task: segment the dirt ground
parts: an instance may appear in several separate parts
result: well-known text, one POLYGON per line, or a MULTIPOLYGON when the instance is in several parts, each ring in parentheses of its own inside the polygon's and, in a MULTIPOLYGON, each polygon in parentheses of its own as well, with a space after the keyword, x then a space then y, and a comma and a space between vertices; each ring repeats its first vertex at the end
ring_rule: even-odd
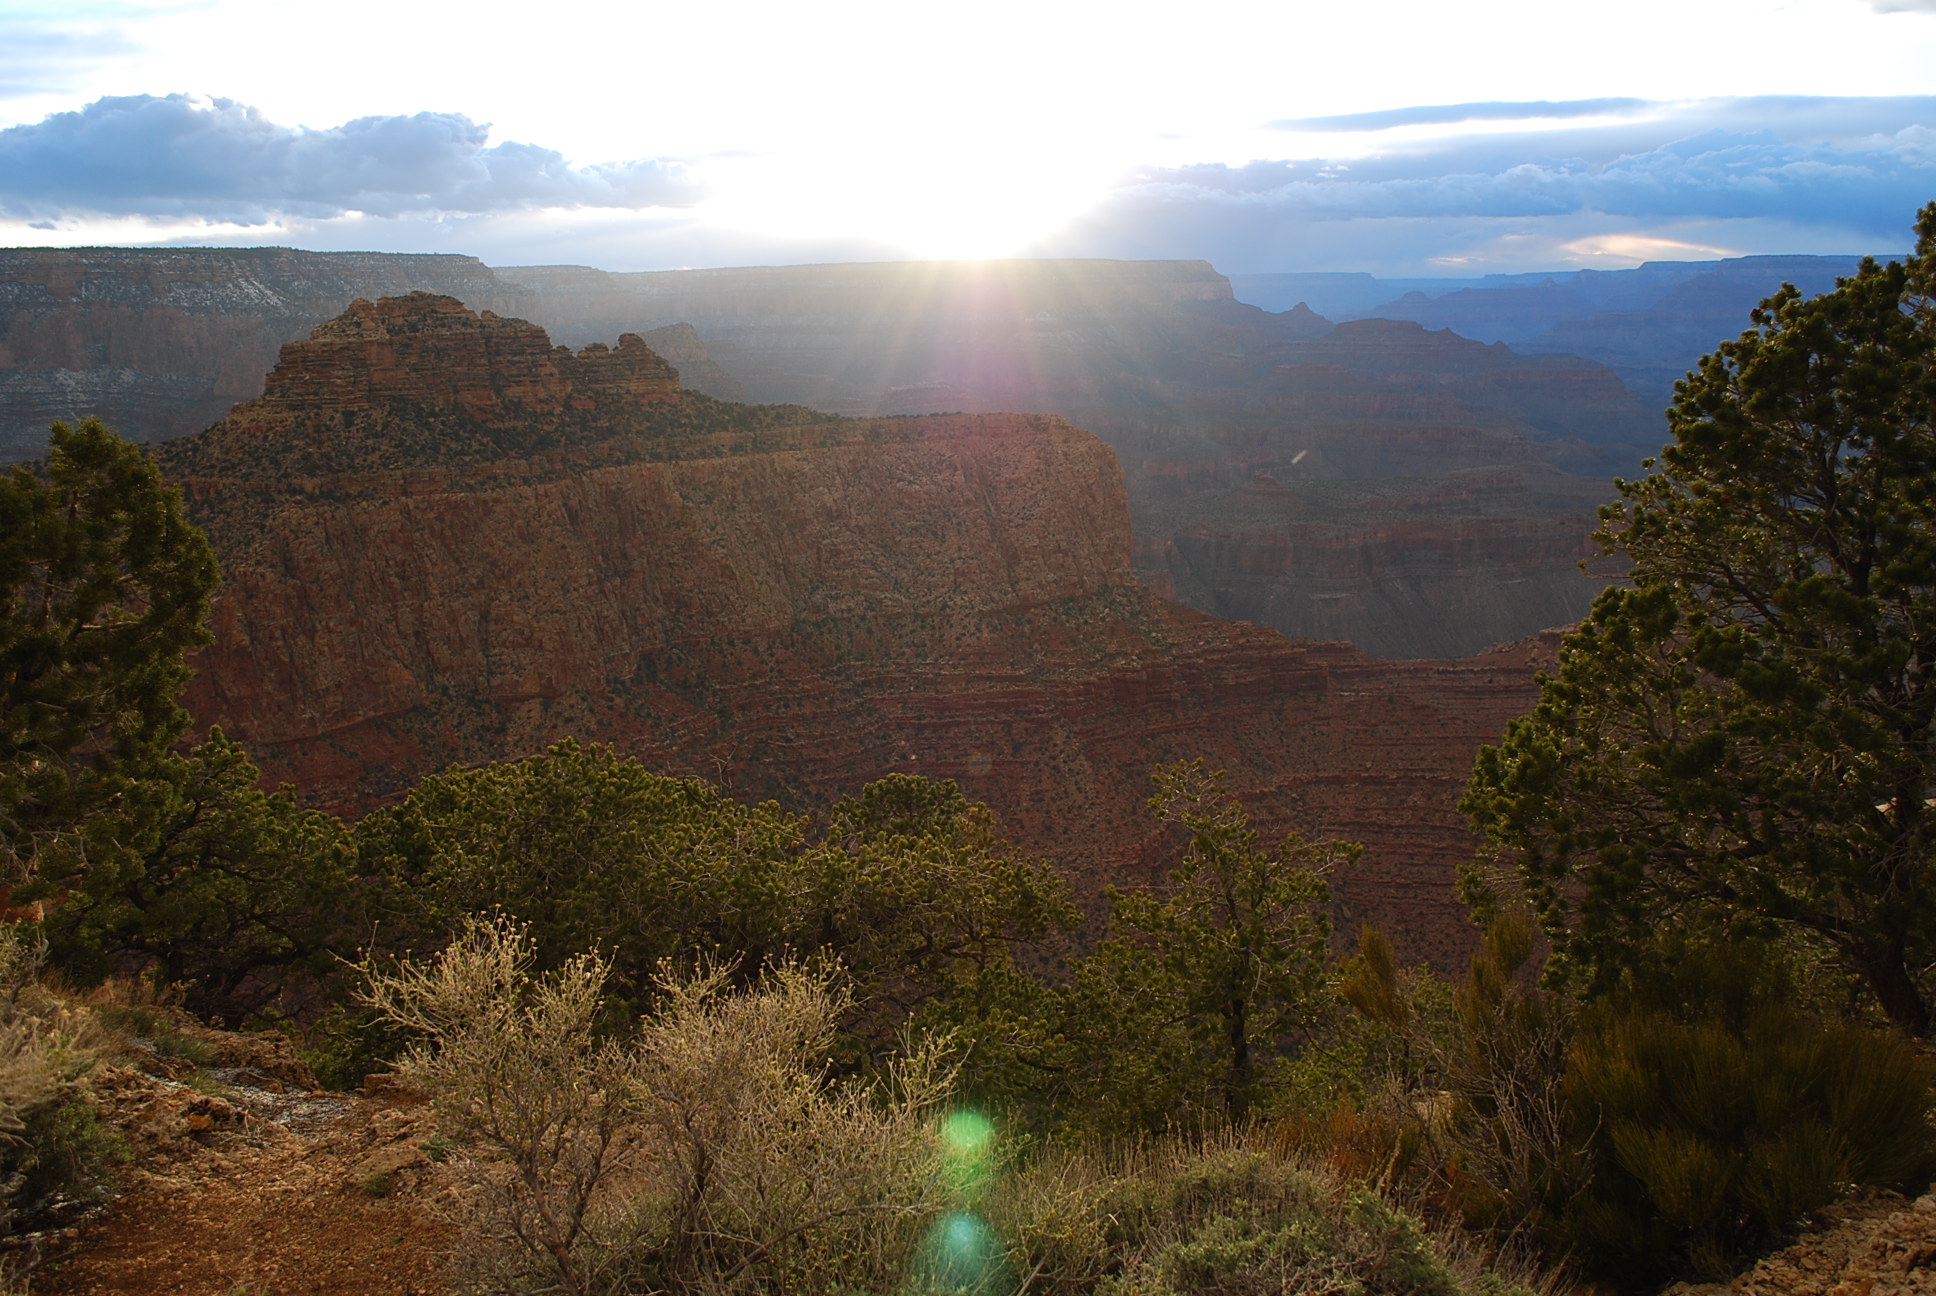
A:
MULTIPOLYGON (((395 1092, 347 1095, 320 1092, 284 1039, 199 1032, 214 1056, 191 1068, 137 1049, 96 1081, 105 1118, 126 1136, 132 1156, 112 1200, 72 1227, 50 1229, 37 1239, 51 1259, 30 1276, 33 1296, 456 1296, 445 1267, 457 1239, 444 1210, 455 1190, 443 1166, 429 1108, 413 1095, 395 1092)), ((1794 1246, 1768 1257, 1729 1284, 1671 1286, 1662 1296, 1936 1296, 1936 1193, 1911 1201, 1887 1194, 1869 1194, 1829 1208, 1794 1246)))
POLYGON ((454 1238, 438 1209, 442 1180, 428 1108, 406 1096, 372 1097, 316 1092, 299 1062, 274 1040, 258 1041, 180 1081, 136 1065, 111 1067, 98 1082, 108 1116, 129 1138, 133 1160, 121 1175, 118 1196, 95 1216, 45 1239, 54 1258, 31 1277, 34 1296, 449 1296, 443 1269, 454 1238))

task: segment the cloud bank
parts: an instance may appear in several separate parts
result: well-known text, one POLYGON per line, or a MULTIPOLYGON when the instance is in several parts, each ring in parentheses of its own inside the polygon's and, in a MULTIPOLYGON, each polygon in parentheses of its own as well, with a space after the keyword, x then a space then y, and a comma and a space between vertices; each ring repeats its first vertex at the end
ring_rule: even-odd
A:
POLYGON ((432 112, 359 118, 329 129, 286 128, 238 101, 175 95, 108 97, 35 123, 0 130, 0 212, 17 219, 46 220, 82 213, 255 225, 283 216, 326 219, 356 212, 384 218, 428 213, 478 214, 543 208, 687 206, 703 195, 681 164, 656 158, 575 168, 557 151, 521 142, 487 146, 488 128, 461 114, 432 112))
POLYGON ((1076 228, 1042 249, 1128 256, 1203 256, 1235 274, 1328 266, 1430 274, 1430 264, 1506 269, 1600 263, 1617 248, 1686 246, 1689 256, 1786 251, 1882 253, 1907 247, 1913 212, 1936 197, 1936 97, 1835 99, 1783 96, 1670 105, 1631 100, 1444 105, 1277 123, 1288 157, 1233 165, 1209 164, 1146 168, 1130 176, 1076 228))
MULTIPOLYGON (((1273 122, 1250 133, 1258 161, 1144 166, 1097 193, 1086 214, 1015 254, 1205 259, 1228 273, 1350 268, 1397 276, 1552 269, 1770 252, 1895 253, 1907 248, 1913 211, 1936 197, 1936 97, 1764 97, 1667 103, 1629 98, 1447 104, 1273 122)), ((866 220, 894 203, 850 201, 816 213, 813 193, 764 173, 765 155, 684 165, 660 158, 573 167, 559 151, 524 143, 489 144, 486 127, 452 112, 363 117, 323 131, 281 126, 239 101, 172 95, 109 98, 0 133, 0 219, 19 241, 289 242, 308 247, 474 252, 497 264, 573 261, 617 270, 909 256, 890 225, 866 220), (733 186, 752 179, 757 203, 733 186)), ((917 208, 923 169, 904 158, 841 154, 833 143, 814 165, 857 193, 906 193, 917 208)), ((994 160, 963 171, 979 205, 1029 214, 1044 208, 1039 174, 994 160)))

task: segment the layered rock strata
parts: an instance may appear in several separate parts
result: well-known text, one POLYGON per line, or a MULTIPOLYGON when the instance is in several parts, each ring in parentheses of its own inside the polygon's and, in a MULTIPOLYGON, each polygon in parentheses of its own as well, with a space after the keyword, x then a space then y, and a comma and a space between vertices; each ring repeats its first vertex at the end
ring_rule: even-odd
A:
POLYGON ((498 273, 535 291, 544 323, 567 339, 602 337, 675 319, 689 321, 756 399, 796 401, 856 415, 953 410, 1017 410, 1060 414, 1103 437, 1125 463, 1137 531, 1136 570, 1153 587, 1204 610, 1254 619, 1289 633, 1336 635, 1382 655, 1469 653, 1578 615, 1602 585, 1576 567, 1614 472, 1628 472, 1661 442, 1660 423, 1607 368, 1568 356, 1527 355, 1405 322, 1373 319, 1335 326, 1304 308, 1273 315, 1232 300, 1228 280, 1197 262, 1054 261, 768 268, 612 274, 576 267, 508 267, 498 273), (1435 496, 1433 524, 1397 526, 1301 496, 1267 519, 1249 507, 1226 511, 1258 473, 1285 484, 1392 480, 1396 489, 1435 496), (1538 484, 1460 512, 1471 493, 1462 476, 1495 469, 1538 484), (1354 547, 1376 552, 1376 576, 1342 589, 1330 554, 1354 547), (1282 544, 1283 533, 1319 529, 1324 545, 1282 544), (1232 594, 1262 582, 1270 597, 1232 594))
POLYGON ((527 313, 529 294, 503 284, 480 261, 468 256, 306 252, 283 248, 191 249, 0 249, 0 461, 38 455, 51 422, 94 415, 136 440, 161 440, 202 429, 256 392, 280 345, 341 311, 352 299, 426 289, 457 296, 472 306, 527 313))
POLYGON ((368 807, 446 763, 523 756, 562 734, 611 742, 653 764, 811 808, 894 769, 952 778, 996 808, 1008 833, 1066 867, 1092 901, 1103 883, 1148 878, 1176 846, 1143 809, 1154 764, 1197 755, 1222 768, 1263 823, 1365 841, 1365 862, 1337 883, 1341 926, 1380 921, 1411 955, 1452 959, 1465 940, 1451 878, 1473 845, 1454 806, 1476 748, 1531 701, 1530 646, 1451 663, 1383 663, 1343 644, 1299 643, 1157 600, 1135 580, 1124 478, 1105 444, 1054 416, 980 415, 845 419, 797 408, 735 406, 677 389, 640 343, 574 352, 547 347, 534 327, 420 297, 358 306, 285 350, 264 394, 207 432, 159 451, 221 555, 227 579, 188 702, 197 718, 245 741, 266 772, 341 810, 368 807))
POLYGON ((1498 509, 1457 517, 1458 482, 1437 486, 1443 530, 1302 509, 1269 522, 1270 529, 1321 527, 1338 545, 1360 544, 1383 553, 1375 582, 1342 596, 1318 548, 1283 545, 1216 511, 1260 472, 1288 485, 1349 479, 1422 479, 1492 468, 1537 475, 1559 466, 1596 491, 1658 441, 1658 419, 1632 403, 1608 371, 1565 356, 1526 356, 1411 325, 1376 321, 1337 327, 1306 309, 1272 315, 1232 300, 1229 281, 1202 262, 1040 261, 845 265, 614 274, 574 266, 490 270, 469 257, 307 253, 281 249, 19 249, 0 252, 0 458, 31 457, 53 419, 98 414, 123 433, 153 441, 200 429, 250 394, 280 347, 359 298, 428 288, 480 308, 538 320, 574 346, 636 332, 681 370, 686 387, 727 399, 795 401, 854 415, 1001 410, 1059 414, 1105 438, 1129 468, 1142 578, 1206 610, 1254 617, 1288 632, 1336 634, 1380 654, 1464 652, 1533 632, 1595 592, 1569 557, 1585 535, 1572 500, 1548 507, 1539 491, 1522 493, 1507 531, 1540 540, 1525 548, 1472 542, 1501 532, 1498 509), (1276 594, 1234 602, 1224 593, 1263 579, 1276 594), (1194 580, 1164 556, 1188 550, 1194 580), (1255 565, 1275 551, 1284 563, 1265 574, 1255 565), (1203 546, 1199 533, 1236 539, 1203 546), (1447 562, 1445 542, 1466 558, 1447 562))

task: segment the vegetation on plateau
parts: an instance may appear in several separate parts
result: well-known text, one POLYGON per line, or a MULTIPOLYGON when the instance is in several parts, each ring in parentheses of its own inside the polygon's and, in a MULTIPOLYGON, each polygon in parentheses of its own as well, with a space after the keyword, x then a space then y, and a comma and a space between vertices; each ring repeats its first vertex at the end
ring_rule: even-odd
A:
POLYGON ((217 580, 211 552, 145 454, 95 424, 56 429, 47 463, 0 478, 0 877, 0 1203, 22 1215, 113 1159, 87 1101, 99 1044, 74 992, 115 977, 169 985, 202 1017, 288 1029, 337 1084, 394 1067, 432 1096, 461 1182, 462 1277, 479 1291, 568 1293, 837 1291, 1506 1293, 1531 1275, 1583 1273, 1628 1289, 1731 1271, 1854 1187, 1920 1192, 1936 1175, 1929 1040, 1936 1018, 1936 204, 1907 264, 1869 265, 1820 299, 1781 292, 1678 389, 1669 448, 1603 515, 1600 544, 1632 566, 1564 645, 1536 709, 1480 755, 1465 803, 1487 846, 1464 883, 1482 938, 1462 976, 1404 967, 1375 929, 1340 958, 1330 926, 1330 878, 1358 855, 1347 842, 1265 841, 1215 772, 1190 761, 1157 770, 1150 807, 1173 852, 1160 885, 1108 893, 1105 931, 1086 953, 1062 959, 1079 916, 1061 876, 1003 839, 994 817, 948 782, 893 775, 813 814, 753 803, 569 739, 525 759, 440 773, 352 825, 262 788, 245 752, 217 730, 193 745, 177 698, 217 580))

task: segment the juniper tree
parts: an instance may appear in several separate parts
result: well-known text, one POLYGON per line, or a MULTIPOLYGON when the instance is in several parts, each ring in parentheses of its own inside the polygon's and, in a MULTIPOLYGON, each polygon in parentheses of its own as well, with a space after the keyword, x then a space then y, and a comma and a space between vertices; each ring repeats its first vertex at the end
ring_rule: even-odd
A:
POLYGON ((118 858, 153 827, 168 798, 155 773, 189 722, 176 697, 190 677, 185 655, 210 639, 205 624, 218 575, 210 544, 183 514, 181 500, 142 449, 90 419, 74 428, 55 423, 44 465, 16 467, 0 478, 0 859, 6 884, 66 885, 88 868, 118 858))
POLYGON ((1482 750, 1464 805, 1538 907, 1558 974, 1607 987, 1665 931, 1708 937, 1756 931, 1846 970, 1899 1029, 1928 1035, 1936 939, 1936 427, 1936 203, 1921 210, 1915 253, 1904 263, 1865 262, 1832 292, 1808 300, 1788 285, 1753 312, 1754 329, 1722 345, 1679 385, 1668 416, 1674 442, 1603 511, 1598 544, 1631 564, 1629 579, 1604 593, 1563 649, 1534 712, 1510 725, 1499 747, 1482 750))

